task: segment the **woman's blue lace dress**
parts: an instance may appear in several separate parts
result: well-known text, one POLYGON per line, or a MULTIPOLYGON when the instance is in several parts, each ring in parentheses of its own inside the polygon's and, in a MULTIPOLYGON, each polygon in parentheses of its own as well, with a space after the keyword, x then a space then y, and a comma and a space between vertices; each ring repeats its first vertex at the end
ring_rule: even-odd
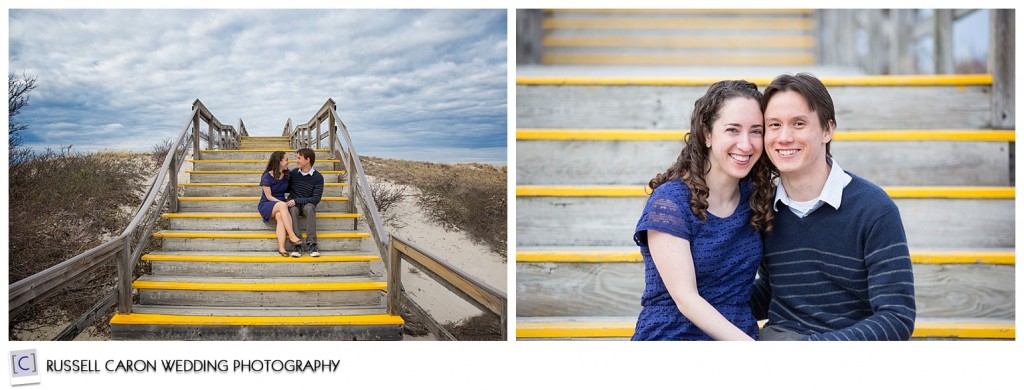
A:
POLYGON ((753 338, 757 338, 758 328, 749 304, 753 282, 762 254, 761 234, 749 223, 752 213, 749 203, 753 188, 749 181, 741 181, 741 200, 733 214, 723 219, 708 213, 706 221, 699 221, 689 207, 690 189, 680 180, 674 180, 657 187, 650 197, 637 224, 634 237, 644 259, 646 287, 641 299, 642 308, 632 340, 712 340, 708 335, 682 315, 668 292, 651 256, 647 241, 647 230, 655 230, 689 240, 695 268, 697 285, 700 295, 727 319, 753 338))

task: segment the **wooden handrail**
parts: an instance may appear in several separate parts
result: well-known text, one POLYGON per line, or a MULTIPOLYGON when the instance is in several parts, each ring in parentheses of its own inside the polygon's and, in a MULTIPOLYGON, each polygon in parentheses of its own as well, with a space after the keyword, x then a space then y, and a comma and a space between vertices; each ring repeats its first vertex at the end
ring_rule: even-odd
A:
MULTIPOLYGON (((133 271, 145 246, 145 242, 154 228, 164 206, 170 202, 172 210, 177 208, 177 189, 176 178, 190 143, 195 158, 199 159, 199 139, 206 139, 210 147, 238 149, 241 134, 246 134, 243 121, 239 120, 240 134, 232 127, 221 124, 200 101, 195 99, 191 114, 167 154, 161 167, 128 225, 121 234, 99 245, 60 263, 9 285, 9 312, 12 316, 38 300, 51 296, 64 287, 78 280, 89 271, 113 258, 118 267, 116 303, 121 313, 130 313, 132 303, 130 286, 133 279, 133 271), (209 128, 208 134, 203 134, 199 121, 207 122, 209 128)), ((99 302, 82 317, 60 333, 59 339, 70 339, 98 318, 97 314, 115 303, 109 296, 99 302)))
POLYGON ((291 118, 286 122, 282 135, 289 137, 291 148, 323 148, 326 140, 332 157, 344 164, 349 185, 346 188, 348 199, 359 202, 363 209, 364 217, 381 257, 389 260, 384 264, 388 275, 387 310, 390 315, 401 315, 401 259, 405 258, 452 292, 484 311, 496 314, 501 319, 501 339, 507 339, 507 298, 505 294, 485 283, 471 276, 424 250, 387 232, 384 228, 379 210, 372 196, 366 174, 347 127, 336 111, 336 103, 329 98, 308 122, 292 126, 291 118), (327 132, 321 131, 324 123, 328 125, 327 132))
MULTIPOLYGON (((395 235, 390 235, 390 242, 388 292, 388 299, 397 301, 392 305, 400 307, 398 291, 401 287, 401 281, 399 259, 404 258, 433 279, 454 293, 483 311, 497 315, 501 323, 500 331, 502 340, 507 339, 507 299, 506 294, 409 242, 395 235)), ((389 308, 393 303, 389 302, 389 308)))

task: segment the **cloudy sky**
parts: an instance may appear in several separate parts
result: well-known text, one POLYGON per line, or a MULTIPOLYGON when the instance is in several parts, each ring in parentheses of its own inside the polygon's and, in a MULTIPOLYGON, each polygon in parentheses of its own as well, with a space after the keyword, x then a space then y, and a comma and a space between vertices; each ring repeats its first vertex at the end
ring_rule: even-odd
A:
POLYGON ((222 123, 236 125, 241 117, 251 135, 280 135, 287 119, 304 124, 329 97, 334 99, 361 155, 443 162, 475 161, 504 163, 506 159, 507 97, 507 42, 505 10, 359 10, 9 10, 9 72, 36 75, 39 85, 17 119, 30 127, 23 135, 25 145, 38 149, 73 145, 73 151, 106 149, 148 151, 155 143, 178 133, 187 120, 193 99, 199 98, 222 123))

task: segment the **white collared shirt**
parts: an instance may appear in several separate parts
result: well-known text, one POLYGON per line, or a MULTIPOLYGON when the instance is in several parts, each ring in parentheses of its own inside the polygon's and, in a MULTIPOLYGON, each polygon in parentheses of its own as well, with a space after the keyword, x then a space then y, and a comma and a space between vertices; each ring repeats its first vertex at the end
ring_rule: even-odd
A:
POLYGON ((789 207, 798 217, 803 218, 827 203, 837 210, 838 210, 841 204, 843 188, 852 181, 852 177, 844 171, 834 159, 827 159, 831 166, 831 170, 827 178, 821 193, 817 198, 804 202, 795 201, 788 196, 780 177, 773 206, 774 210, 778 212, 777 203, 781 202, 789 207))
POLYGON ((298 171, 301 175, 306 176, 310 176, 314 173, 316 172, 315 168, 311 167, 308 173, 304 173, 301 169, 298 169, 298 171))

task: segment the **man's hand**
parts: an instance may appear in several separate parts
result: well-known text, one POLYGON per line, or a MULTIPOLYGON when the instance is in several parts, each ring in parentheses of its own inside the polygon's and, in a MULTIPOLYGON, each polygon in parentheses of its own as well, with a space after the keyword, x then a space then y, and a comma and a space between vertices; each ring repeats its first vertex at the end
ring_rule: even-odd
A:
POLYGON ((292 200, 290 200, 286 203, 288 207, 295 207, 296 205, 296 203, 294 199, 292 200))

